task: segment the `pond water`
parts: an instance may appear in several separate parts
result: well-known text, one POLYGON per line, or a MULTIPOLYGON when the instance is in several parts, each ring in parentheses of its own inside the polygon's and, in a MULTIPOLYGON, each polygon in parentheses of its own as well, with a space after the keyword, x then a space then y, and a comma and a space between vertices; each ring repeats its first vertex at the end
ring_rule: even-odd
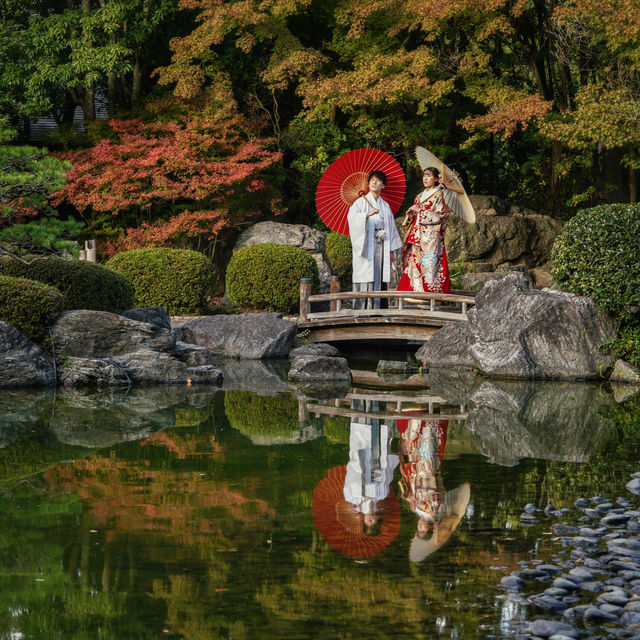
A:
POLYGON ((630 471, 638 471, 638 400, 616 402, 611 389, 584 384, 489 381, 441 372, 403 379, 378 376, 365 366, 355 372, 354 384, 333 397, 308 397, 286 386, 286 362, 228 364, 224 386, 2 392, 0 400, 0 638, 136 638, 489 638, 510 637, 516 620, 529 616, 526 606, 510 601, 498 587, 501 578, 533 555, 560 562, 568 552, 555 546, 549 534, 551 517, 527 528, 518 520, 526 503, 571 507, 579 496, 635 497, 623 490, 630 471))

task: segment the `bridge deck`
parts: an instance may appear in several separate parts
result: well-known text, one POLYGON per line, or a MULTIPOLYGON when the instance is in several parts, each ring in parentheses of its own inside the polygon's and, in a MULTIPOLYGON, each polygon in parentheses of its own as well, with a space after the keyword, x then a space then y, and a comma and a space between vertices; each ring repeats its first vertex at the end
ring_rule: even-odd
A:
POLYGON ((328 342, 348 340, 398 340, 425 341, 437 330, 448 323, 466 321, 467 306, 475 303, 475 294, 468 292, 456 292, 448 294, 388 291, 366 292, 346 292, 334 291, 328 294, 310 295, 310 282, 302 281, 300 293, 300 314, 298 320, 299 329, 309 329, 309 342, 328 342), (369 306, 374 299, 386 299, 390 308, 354 310, 350 308, 342 308, 343 301, 366 300, 369 306), (311 303, 329 303, 329 310, 311 312, 311 303))

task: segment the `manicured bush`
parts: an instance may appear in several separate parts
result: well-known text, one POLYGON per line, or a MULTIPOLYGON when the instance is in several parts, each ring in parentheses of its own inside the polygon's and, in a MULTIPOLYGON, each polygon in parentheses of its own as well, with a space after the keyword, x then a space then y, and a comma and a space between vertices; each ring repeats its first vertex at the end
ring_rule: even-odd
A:
POLYGON ((636 366, 640 365, 640 204, 616 204, 600 206, 582 211, 567 223, 557 238, 552 253, 553 266, 552 277, 559 287, 576 294, 589 296, 602 307, 620 318, 621 326, 617 336, 606 345, 617 356, 636 366))
POLYGON ((133 306, 133 289, 130 282, 124 277, 98 264, 52 256, 31 258, 31 264, 24 264, 6 256, 0 259, 0 274, 31 279, 56 287, 63 296, 62 310, 83 309, 119 312, 133 306))
POLYGON ((326 253, 330 263, 333 274, 340 277, 343 290, 346 284, 350 284, 352 276, 352 248, 350 238, 341 234, 332 232, 327 235, 326 242, 326 253))
POLYGON ((63 301, 63 296, 56 288, 33 280, 0 275, 0 319, 12 325, 34 342, 41 343, 47 336, 47 328, 55 317, 60 313, 63 301))
POLYGON ((290 438, 294 432, 299 431, 298 418, 298 403, 291 393, 282 393, 275 396, 260 396, 248 391, 237 390, 225 392, 225 412, 231 426, 250 437, 255 436, 266 438, 290 438))
POLYGON ((640 204, 616 204, 599 206, 581 211, 566 224, 556 239, 552 253, 553 268, 552 277, 559 287, 570 292, 591 297, 602 307, 623 318, 631 317, 640 306, 640 204))
POLYGON ((242 247, 233 256, 228 266, 226 276, 226 293, 232 302, 240 306, 287 313, 296 310, 299 304, 300 278, 312 278, 312 292, 317 292, 319 283, 317 263, 308 253, 297 247, 267 243, 242 247))
POLYGON ((197 251, 166 248, 145 248, 118 253, 107 262, 107 267, 124 276, 133 284, 135 295, 135 305, 140 307, 157 306, 164 307, 170 315, 191 314, 200 314, 206 310, 208 298, 211 294, 214 280, 214 267, 207 257, 197 251))

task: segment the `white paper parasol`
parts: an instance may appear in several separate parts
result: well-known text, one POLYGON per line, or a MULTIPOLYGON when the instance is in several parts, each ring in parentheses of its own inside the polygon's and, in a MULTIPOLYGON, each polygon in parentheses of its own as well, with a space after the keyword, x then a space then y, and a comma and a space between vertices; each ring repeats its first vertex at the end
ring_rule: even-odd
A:
POLYGON ((440 181, 446 188, 443 195, 446 204, 455 214, 463 220, 470 223, 474 223, 476 219, 474 209, 461 182, 454 172, 450 169, 432 153, 423 147, 417 146, 415 150, 417 159, 420 165, 423 170, 428 167, 434 167, 439 169, 441 176, 440 181))

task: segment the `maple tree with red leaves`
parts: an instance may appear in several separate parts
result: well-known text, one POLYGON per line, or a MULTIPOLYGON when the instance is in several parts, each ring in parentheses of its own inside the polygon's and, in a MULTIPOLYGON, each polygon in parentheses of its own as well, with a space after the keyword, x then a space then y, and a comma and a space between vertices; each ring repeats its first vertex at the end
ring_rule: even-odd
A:
POLYGON ((150 246, 187 246, 211 252, 219 235, 223 230, 266 211, 279 214, 280 206, 272 169, 280 165, 281 153, 272 148, 272 140, 254 135, 260 123, 252 123, 239 114, 229 93, 218 89, 206 92, 196 100, 187 102, 174 98, 160 100, 150 105, 140 119, 111 119, 101 141, 93 147, 63 155, 72 164, 65 187, 55 195, 55 205, 67 202, 73 205, 87 221, 91 230, 100 238, 108 235, 110 226, 118 235, 108 252, 150 246), (110 222, 110 215, 118 218, 110 222))

